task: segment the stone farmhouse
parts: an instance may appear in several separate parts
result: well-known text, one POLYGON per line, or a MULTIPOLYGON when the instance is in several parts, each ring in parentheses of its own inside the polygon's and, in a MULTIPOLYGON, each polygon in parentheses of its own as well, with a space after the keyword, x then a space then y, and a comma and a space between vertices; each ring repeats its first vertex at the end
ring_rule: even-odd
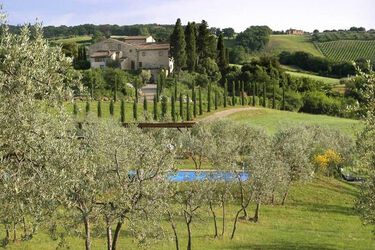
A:
POLYGON ((109 38, 89 46, 88 50, 91 66, 93 68, 99 68, 106 67, 107 63, 117 61, 119 64, 121 69, 128 70, 150 70, 153 80, 156 80, 158 74, 164 69, 167 74, 171 73, 173 70, 173 58, 170 57, 170 45, 167 43, 157 43, 152 36, 112 36, 109 38))
POLYGON ((290 29, 286 30, 286 33, 292 35, 303 35, 306 33, 302 30, 293 29, 290 29))

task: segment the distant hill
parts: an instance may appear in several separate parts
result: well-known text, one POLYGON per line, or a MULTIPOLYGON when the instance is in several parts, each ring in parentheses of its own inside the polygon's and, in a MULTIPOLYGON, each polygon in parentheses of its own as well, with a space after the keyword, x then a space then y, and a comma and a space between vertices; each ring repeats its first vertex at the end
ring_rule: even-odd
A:
POLYGON ((271 35, 270 40, 267 46, 266 47, 265 51, 272 54, 277 55, 283 51, 287 51, 291 52, 302 51, 310 53, 316 56, 323 56, 322 54, 316 47, 313 43, 310 35, 271 35))

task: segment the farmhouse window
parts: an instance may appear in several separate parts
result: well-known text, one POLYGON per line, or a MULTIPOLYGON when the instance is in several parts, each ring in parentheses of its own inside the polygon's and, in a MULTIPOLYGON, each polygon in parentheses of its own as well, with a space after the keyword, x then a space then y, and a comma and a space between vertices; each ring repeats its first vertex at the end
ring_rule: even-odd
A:
POLYGON ((139 68, 142 68, 142 62, 139 62, 139 68))
POLYGON ((142 56, 146 56, 146 52, 142 52, 142 56))

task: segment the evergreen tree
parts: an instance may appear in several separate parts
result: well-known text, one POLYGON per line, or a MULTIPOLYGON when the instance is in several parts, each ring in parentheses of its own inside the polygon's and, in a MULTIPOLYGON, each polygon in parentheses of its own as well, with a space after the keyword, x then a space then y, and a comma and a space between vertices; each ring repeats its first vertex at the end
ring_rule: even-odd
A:
POLYGON ((242 80, 241 85, 241 105, 244 106, 245 104, 245 98, 244 93, 245 95, 244 87, 244 83, 242 80))
POLYGON ((178 86, 176 78, 174 80, 174 95, 176 102, 178 97, 177 95, 178 91, 178 86))
POLYGON ((203 107, 202 98, 201 87, 199 87, 199 115, 202 115, 203 113, 203 107))
POLYGON ((219 109, 218 108, 218 94, 216 90, 215 93, 214 102, 215 110, 219 109))
POLYGON ((224 108, 227 107, 227 101, 228 91, 227 80, 225 80, 224 87, 224 98, 223 102, 224 100, 223 104, 224 108))
POLYGON ((187 95, 187 99, 186 110, 186 120, 189 121, 191 120, 191 115, 190 106, 190 102, 189 95, 187 95))
POLYGON ((232 105, 235 106, 236 104, 236 98, 235 93, 236 95, 235 85, 235 81, 233 81, 232 84, 232 105))
POLYGON ((276 107, 276 99, 275 101, 276 96, 275 98, 276 92, 276 85, 274 80, 273 83, 273 89, 272 104, 272 108, 275 109, 276 107))
POLYGON ((256 99, 255 101, 256 93, 256 82, 253 82, 252 86, 253 84, 253 91, 252 92, 253 96, 252 94, 253 98, 252 97, 253 101, 252 99, 252 105, 255 106, 256 104, 256 99))
POLYGON ((138 80, 135 80, 134 84, 135 86, 134 85, 135 93, 135 101, 138 102, 138 80))
POLYGON ((158 107, 157 105, 158 103, 156 95, 155 94, 153 101, 153 118, 156 122, 158 119, 158 107))
POLYGON ((117 98, 118 82, 118 77, 116 73, 115 74, 114 84, 113 93, 113 98, 114 102, 117 102, 117 98))
POLYGON ((224 46, 224 40, 222 32, 219 36, 218 40, 217 49, 218 53, 217 60, 217 64, 220 70, 220 71, 224 71, 228 65, 228 63, 226 59, 226 50, 224 46))
POLYGON ((186 50, 187 59, 186 64, 187 62, 187 69, 191 72, 195 71, 197 58, 196 39, 196 26, 194 22, 190 23, 189 21, 188 24, 185 29, 186 50))
POLYGON ((263 86, 263 107, 266 107, 266 84, 264 81, 263 86))
POLYGON ((179 109, 180 107, 179 111, 181 120, 183 120, 184 116, 183 115, 183 97, 182 93, 180 93, 179 100, 179 109))
POLYGON ((122 124, 125 123, 125 102, 122 98, 121 102, 120 111, 120 121, 122 124))
POLYGON ((173 122, 176 122, 176 118, 175 105, 175 99, 173 95, 171 97, 171 114, 173 122))
POLYGON ((226 62, 228 66, 229 64, 229 49, 227 48, 225 48, 225 52, 226 62))
POLYGON ((144 98, 143 103, 143 107, 144 113, 147 113, 148 111, 147 103, 147 99, 145 95, 144 98))
POLYGON ((160 88, 160 81, 158 81, 156 87, 157 87, 156 92, 156 96, 155 97, 157 102, 159 102, 160 98, 160 91, 161 93, 160 88))
POLYGON ((114 114, 114 104, 112 100, 110 102, 109 109, 110 115, 113 116, 114 114))
POLYGON ((101 102, 99 99, 97 107, 97 115, 98 117, 102 117, 102 113, 101 102))
POLYGON ((207 107, 207 112, 211 112, 211 83, 208 84, 207 99, 208 102, 207 107))
POLYGON ((136 122, 138 119, 138 107, 137 103, 138 104, 136 100, 134 100, 133 107, 133 118, 136 122))
POLYGON ((193 83, 192 91, 193 107, 193 115, 195 119, 197 115, 197 106, 196 97, 195 86, 193 83))
POLYGON ((161 107, 162 117, 165 118, 168 110, 167 105, 168 105, 168 101, 166 96, 163 96, 161 100, 161 107))
POLYGON ((78 114, 78 107, 76 102, 74 102, 73 107, 73 113, 76 117, 78 114))
POLYGON ((181 20, 178 18, 175 25, 174 30, 170 38, 170 41, 171 49, 170 49, 172 57, 174 58, 174 66, 176 70, 176 72, 180 72, 180 71, 186 64, 186 50, 185 52, 186 45, 184 31, 181 25, 181 20))
POLYGON ((85 110, 87 115, 90 111, 90 102, 88 101, 86 101, 86 105, 85 110))
POLYGON ((282 90, 282 110, 285 110, 285 85, 283 81, 282 90))
POLYGON ((203 20, 202 21, 198 28, 197 47, 197 49, 199 61, 201 61, 206 58, 208 57, 209 45, 209 33, 207 21, 203 20))

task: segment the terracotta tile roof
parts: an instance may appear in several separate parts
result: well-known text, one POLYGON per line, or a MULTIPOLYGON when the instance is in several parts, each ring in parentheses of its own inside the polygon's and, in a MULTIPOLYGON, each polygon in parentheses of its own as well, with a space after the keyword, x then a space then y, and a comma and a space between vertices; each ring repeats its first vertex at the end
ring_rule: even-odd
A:
POLYGON ((139 44, 135 45, 138 50, 168 50, 170 49, 170 45, 167 43, 145 43, 143 44, 139 44))
POLYGON ((93 58, 108 57, 109 57, 114 53, 115 53, 114 51, 110 51, 106 50, 108 51, 97 51, 91 54, 90 57, 93 58))

